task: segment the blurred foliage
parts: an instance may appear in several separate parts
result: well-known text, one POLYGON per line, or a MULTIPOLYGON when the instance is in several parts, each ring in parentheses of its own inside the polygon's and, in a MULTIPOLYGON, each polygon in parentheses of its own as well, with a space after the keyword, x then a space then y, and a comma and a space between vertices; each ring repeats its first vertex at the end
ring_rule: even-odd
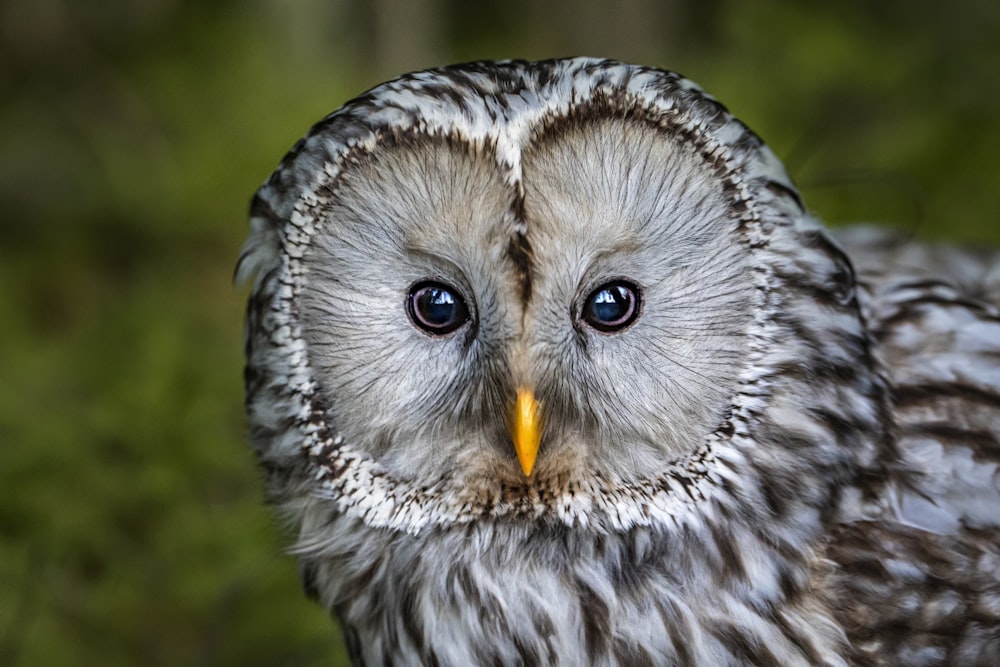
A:
POLYGON ((530 2, 260 0, 198 3, 181 0, 9 0, 0 7, 0 409, 0 665, 343 665, 340 641, 323 612, 301 594, 293 560, 281 552, 288 539, 261 500, 261 483, 244 436, 241 377, 241 312, 245 291, 231 287, 230 273, 244 233, 248 197, 308 125, 365 88, 404 70, 475 58, 605 55, 678 69, 698 81, 767 139, 802 187, 808 203, 826 221, 879 220, 932 238, 999 243, 1000 5, 984 0, 949 3, 896 0, 880 2, 712 1, 530 2))

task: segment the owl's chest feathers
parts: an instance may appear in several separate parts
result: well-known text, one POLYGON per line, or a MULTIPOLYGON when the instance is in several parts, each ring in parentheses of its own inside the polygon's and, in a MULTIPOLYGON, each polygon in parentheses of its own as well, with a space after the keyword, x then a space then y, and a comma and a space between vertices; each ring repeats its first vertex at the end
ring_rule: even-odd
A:
POLYGON ((645 528, 603 537, 554 525, 543 529, 501 522, 411 536, 365 528, 352 521, 343 530, 354 537, 334 554, 306 563, 307 576, 323 602, 338 615, 363 664, 714 664, 841 664, 842 634, 810 585, 815 568, 823 566, 809 548, 793 555, 768 547, 754 531, 726 535, 729 553, 720 553, 719 535, 672 535, 645 528))

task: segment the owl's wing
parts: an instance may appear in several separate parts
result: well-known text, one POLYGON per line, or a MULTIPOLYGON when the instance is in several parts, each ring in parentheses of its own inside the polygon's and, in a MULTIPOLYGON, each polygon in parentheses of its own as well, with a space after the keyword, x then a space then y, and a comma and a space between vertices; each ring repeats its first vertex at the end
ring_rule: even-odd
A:
POLYGON ((890 385, 892 409, 901 456, 906 466, 918 472, 915 482, 928 499, 922 501, 914 494, 903 495, 900 517, 918 527, 945 534, 959 526, 997 529, 1000 524, 1000 267, 1000 254, 928 246, 869 228, 857 228, 843 232, 840 238, 855 267, 859 290, 859 304, 890 385))
POLYGON ((890 386, 890 401, 899 455, 900 479, 891 479, 883 492, 881 514, 842 525, 832 536, 826 555, 839 566, 830 587, 852 639, 870 660, 888 659, 890 664, 1000 664, 1000 369, 1000 254, 929 247, 867 227, 842 231, 838 237, 856 270, 859 303, 890 386))

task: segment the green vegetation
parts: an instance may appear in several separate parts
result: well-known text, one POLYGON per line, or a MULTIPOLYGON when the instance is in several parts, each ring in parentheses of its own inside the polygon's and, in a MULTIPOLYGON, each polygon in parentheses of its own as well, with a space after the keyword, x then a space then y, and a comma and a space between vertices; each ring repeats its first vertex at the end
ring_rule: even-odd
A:
POLYGON ((379 3, 316 0, 196 3, 177 0, 77 3, 54 0, 11 0, 0 12, 0 484, 0 665, 315 665, 344 663, 339 639, 322 611, 301 594, 293 560, 281 553, 288 540, 262 501, 262 485, 244 435, 241 376, 241 318, 245 292, 229 281, 246 227, 245 213, 251 193, 310 124, 354 94, 402 70, 482 57, 539 57, 584 53, 638 60, 680 70, 702 84, 761 134, 784 160, 816 213, 829 222, 875 220, 953 241, 999 243, 1000 120, 1000 6, 994 3, 854 2, 585 2, 578 15, 563 1, 542 9, 525 2, 489 2, 474 11, 456 0, 416 3, 440 20, 395 24, 379 3), (623 14, 602 31, 601 15, 623 14), (393 37, 410 27, 410 43, 393 37))

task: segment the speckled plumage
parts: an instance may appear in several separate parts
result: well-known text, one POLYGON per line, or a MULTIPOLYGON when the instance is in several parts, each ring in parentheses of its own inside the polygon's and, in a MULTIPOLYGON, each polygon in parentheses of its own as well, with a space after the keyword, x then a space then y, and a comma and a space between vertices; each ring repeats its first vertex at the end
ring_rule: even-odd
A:
POLYGON ((247 406, 255 449, 267 473, 272 500, 295 524, 305 587, 341 621, 356 664, 1000 665, 1000 266, 996 254, 973 258, 857 228, 834 238, 809 216, 778 160, 754 134, 690 82, 672 73, 608 61, 576 59, 540 62, 477 63, 408 75, 363 94, 316 125, 258 192, 237 276, 255 279, 247 317, 247 406), (424 278, 447 281, 470 302, 471 322, 449 338, 417 332, 403 308, 409 286, 424 278), (611 335, 588 329, 578 317, 580 299, 602 281, 626 277, 642 288, 643 308, 634 325, 611 335), (537 464, 529 479, 522 474, 505 428, 515 387, 534 386, 547 415, 537 464))

